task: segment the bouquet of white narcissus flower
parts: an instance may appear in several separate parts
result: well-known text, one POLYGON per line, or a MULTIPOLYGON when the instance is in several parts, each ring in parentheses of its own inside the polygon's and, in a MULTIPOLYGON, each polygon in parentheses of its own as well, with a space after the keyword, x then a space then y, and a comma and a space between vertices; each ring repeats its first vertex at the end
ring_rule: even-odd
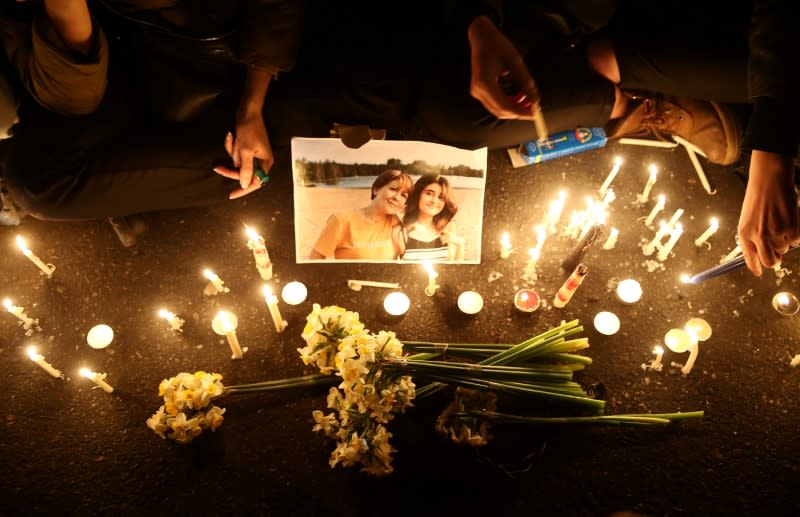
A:
POLYGON ((305 365, 315 365, 323 375, 330 375, 336 371, 338 367, 334 363, 340 341, 351 335, 359 335, 365 332, 364 324, 359 320, 359 314, 337 306, 322 307, 318 304, 313 304, 313 310, 307 317, 307 323, 302 333, 302 337, 305 341, 307 346, 298 350, 305 365))
POLYGON ((147 426, 163 438, 169 438, 183 444, 190 442, 207 428, 214 431, 222 424, 225 409, 211 404, 212 399, 223 394, 225 389, 221 382, 221 374, 198 371, 193 374, 185 372, 180 373, 176 376, 162 381, 159 387, 159 395, 163 397, 164 403, 147 421, 147 426))

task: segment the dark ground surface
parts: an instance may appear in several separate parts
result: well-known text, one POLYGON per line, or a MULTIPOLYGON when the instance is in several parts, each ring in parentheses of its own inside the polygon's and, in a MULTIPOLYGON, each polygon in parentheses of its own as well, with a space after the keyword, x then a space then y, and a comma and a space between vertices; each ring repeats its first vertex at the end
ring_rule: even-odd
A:
MULTIPOLYGON (((20 227, 0 227, 2 291, 42 325, 29 339, 11 314, 0 313, 0 374, 3 379, 0 490, 0 514, 382 515, 608 515, 623 508, 651 515, 798 515, 800 443, 795 405, 799 372, 788 363, 800 349, 797 319, 780 317, 771 307, 771 297, 779 290, 797 291, 795 273, 778 282, 770 270, 759 280, 742 271, 694 287, 679 285, 678 275, 712 266, 731 249, 743 187, 732 169, 705 164, 717 196, 704 193, 684 151, 614 145, 533 167, 512 170, 504 153, 490 152, 481 265, 439 266, 441 290, 433 299, 424 295, 425 275, 420 267, 392 265, 295 265, 289 156, 279 156, 268 189, 219 207, 147 215, 150 230, 133 249, 122 248, 107 222, 47 223, 26 218, 20 227), (324 408, 326 388, 227 399, 224 426, 186 446, 159 439, 144 423, 160 404, 156 389, 163 378, 198 369, 223 373, 226 385, 308 374, 299 359, 300 333, 312 303, 340 305, 360 313, 368 329, 394 329, 401 339, 516 343, 566 319, 581 318, 594 362, 579 378, 584 384, 603 383, 608 414, 705 410, 705 418, 661 429, 559 428, 535 431, 498 428, 492 446, 478 450, 459 447, 434 434, 433 422, 449 398, 427 399, 392 423, 395 474, 378 480, 354 470, 327 466, 332 445, 312 430, 311 410, 324 408), (529 316, 514 311, 511 301, 525 266, 525 249, 536 241, 533 227, 562 187, 570 192, 562 223, 602 183, 616 153, 625 157, 608 223, 621 231, 614 251, 591 250, 588 277, 564 311, 546 307, 529 316), (662 166, 654 192, 667 194, 667 216, 681 206, 686 231, 664 269, 648 273, 639 246, 654 233, 635 220, 650 210, 628 206, 643 186, 651 160, 662 166), (256 226, 266 238, 275 269, 274 288, 296 279, 308 285, 309 299, 297 307, 280 304, 289 328, 277 335, 260 293, 260 281, 242 231, 242 221, 256 226), (714 328, 688 378, 674 368, 649 373, 640 369, 666 331, 697 315, 706 318, 714 328), (400 282, 413 301, 407 317, 390 325, 377 319, 384 290, 351 291, 345 283, 350 278, 400 282), (228 347, 209 327, 218 304, 239 315, 239 341, 250 348, 243 361, 230 361, 228 347), (15 234, 22 233, 35 253, 58 268, 49 282, 13 247, 15 234), (609 288, 626 276, 642 281, 644 298, 634 306, 622 306, 609 288), (457 315, 456 295, 470 288, 484 296, 484 310, 472 320, 457 315), (115 341, 105 350, 93 350, 84 343, 87 330, 102 321, 116 329, 115 341), (616 312, 623 322, 619 333, 607 338, 594 330, 591 320, 600 309, 616 312), (47 360, 65 371, 67 380, 54 380, 27 358, 24 347, 34 341, 47 360), (203 297, 202 267, 212 267, 232 290, 216 298, 203 297), (105 373, 116 391, 110 396, 76 373, 83 364, 105 373), (183 336, 172 332, 154 313, 164 305, 186 319, 183 336), (714 215, 722 220, 710 251, 692 245, 714 215), (508 260, 498 259, 499 235, 507 229, 519 251, 508 260), (504 276, 489 283, 492 271, 504 276)), ((575 242, 553 237, 545 245, 536 289, 549 301, 565 277, 558 265, 575 242)), ((684 362, 689 355, 665 352, 664 362, 684 362)))

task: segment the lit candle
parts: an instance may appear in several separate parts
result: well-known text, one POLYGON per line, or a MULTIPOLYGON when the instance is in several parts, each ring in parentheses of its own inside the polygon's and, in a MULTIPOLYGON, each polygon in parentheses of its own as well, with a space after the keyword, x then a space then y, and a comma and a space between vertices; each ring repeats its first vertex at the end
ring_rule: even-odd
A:
POLYGON ((520 311, 529 313, 538 310, 540 303, 540 297, 535 291, 528 289, 521 289, 514 295, 514 306, 520 311))
POLYGON ((652 240, 643 246, 643 251, 644 255, 649 256, 655 251, 656 247, 659 247, 662 239, 670 230, 670 228, 665 221, 661 220, 660 223, 659 229, 652 240))
POLYGON ((559 289, 556 294, 553 301, 553 306, 557 308, 563 308, 569 301, 572 297, 574 293, 581 284, 588 272, 588 267, 583 264, 579 264, 559 289))
POLYGON ((534 247, 528 249, 529 255, 529 259, 526 264, 523 274, 523 278, 524 278, 531 282, 535 281, 537 277, 536 266, 540 257, 540 253, 539 249, 534 247))
POLYGON ((407 295, 401 292, 397 291, 389 294, 385 297, 383 304, 386 311, 389 315, 396 316, 404 315, 410 309, 410 301, 407 295))
POLYGON ((562 190, 559 194, 559 198, 551 203, 548 214, 549 224, 547 230, 549 234, 555 234, 557 231, 557 225, 560 220, 566 200, 566 192, 562 190))
POLYGON ((93 372, 86 368, 80 368, 80 375, 87 378, 91 380, 101 388, 107 393, 111 393, 115 390, 112 386, 105 381, 107 374, 105 373, 99 374, 101 373, 93 372))
POLYGON ((277 332, 280 333, 284 331, 288 324, 282 317, 279 310, 277 297, 272 292, 268 286, 264 286, 263 291, 268 308, 277 332))
POLYGON ((663 366, 662 361, 664 351, 663 347, 659 346, 654 346, 653 353, 657 355, 654 360, 653 359, 649 365, 649 368, 656 371, 661 371, 663 366))
POLYGON ((676 224, 684 212, 684 210, 680 208, 673 213, 673 214, 667 223, 667 224, 670 229, 674 228, 676 224))
POLYGON ((46 264, 29 249, 28 248, 23 238, 19 235, 17 235, 16 239, 18 246, 24 255, 32 262, 33 262, 49 279, 55 270, 55 266, 51 264, 46 264))
POLYGON ((722 264, 728 262, 732 260, 742 253, 742 249, 741 249, 740 245, 736 244, 738 245, 727 255, 720 260, 720 264, 722 264))
POLYGON ((701 318, 697 317, 689 319, 684 327, 687 333, 693 333, 698 341, 706 341, 712 336, 712 329, 709 323, 701 318))
POLYGON ((226 311, 219 311, 212 321, 212 329, 219 335, 225 335, 232 353, 231 359, 243 359, 243 351, 238 341, 235 331, 238 324, 238 320, 234 314, 226 311))
POLYGON ((670 233, 670 238, 665 245, 660 248, 657 257, 659 261, 663 261, 667 259, 670 253, 683 232, 683 228, 681 224, 677 223, 674 229, 670 233))
POLYGON ((619 143, 623 145, 634 145, 654 147, 665 148, 672 148, 677 147, 678 144, 675 142, 669 142, 657 140, 650 139, 620 138, 619 143))
POLYGON ((425 289, 425 294, 428 296, 433 296, 440 285, 437 284, 438 273, 434 269, 430 261, 426 260, 423 265, 428 274, 428 281, 427 285, 425 289))
POLYGON ((347 283, 349 288, 355 291, 359 291, 365 286, 369 287, 373 287, 393 289, 399 289, 400 285, 397 283, 384 282, 361 280, 348 280, 347 283))
POLYGON ((573 210, 570 217, 570 221, 564 230, 563 235, 567 237, 573 238, 577 238, 577 232, 580 228, 582 224, 582 213, 576 210, 573 210))
POLYGON ((3 305, 7 311, 16 317, 23 322, 23 325, 26 330, 31 328, 31 327, 35 322, 35 320, 27 316, 24 312, 24 308, 19 306, 13 306, 10 299, 3 299, 3 305))
POLYGON ((651 211, 647 217, 645 221, 645 226, 651 226, 657 214, 664 209, 665 205, 665 196, 662 194, 658 196, 656 204, 651 211))
POLYGON ((105 324, 98 324, 91 328, 87 334, 87 342, 89 346, 95 349, 102 349, 108 346, 113 341, 114 333, 112 328, 105 324))
POLYGON ((718 219, 714 217, 711 220, 710 225, 707 230, 694 241, 694 244, 699 247, 706 242, 708 238, 712 236, 719 228, 718 219))
POLYGON ((298 281, 293 281, 288 283, 283 287, 281 295, 284 301, 285 302, 290 305, 298 305, 307 299, 307 289, 305 285, 298 281))
POLYGON ((508 259, 512 248, 511 247, 510 237, 508 232, 504 232, 501 237, 500 244, 501 244, 500 257, 503 259, 508 259))
POLYGON ((672 329, 666 333, 664 341, 667 347, 674 352, 679 353, 690 352, 690 356, 686 363, 681 369, 682 373, 686 376, 691 371, 697 357, 698 351, 697 340, 693 333, 682 329, 672 329))
POLYGON ((628 304, 632 304, 637 302, 641 299, 642 293, 642 289, 640 283, 634 279, 626 279, 618 283, 616 290, 616 295, 619 301, 628 304))
POLYGON ((210 282, 209 286, 206 289, 205 294, 217 294, 227 292, 229 292, 229 288, 224 286, 224 282, 219 276, 209 269, 204 269, 203 274, 210 282))
POLYGON ((483 304, 483 299, 481 295, 474 291, 465 291, 460 294, 457 301, 458 308, 464 313, 470 315, 474 315, 481 311, 483 304))
POLYGON ((593 227, 595 222, 595 217, 597 213, 597 209, 595 207, 595 201, 587 196, 586 200, 587 206, 582 219, 582 225, 580 228, 580 232, 578 236, 579 240, 583 239, 593 227))
POLYGON ((547 232, 545 227, 541 225, 536 225, 535 230, 537 237, 537 241, 535 247, 540 254, 547 237, 547 232))
POLYGON ((603 311, 597 314, 594 319, 594 325, 597 331, 605 335, 612 335, 619 331, 620 325, 620 320, 614 313, 603 311))
POLYGON ((772 306, 777 312, 784 316, 794 316, 800 309, 800 302, 796 296, 788 292, 777 292, 772 299, 772 306))
POLYGON ((640 203, 644 203, 648 201, 650 192, 652 188, 656 181, 657 174, 657 170, 656 166, 651 164, 649 167, 649 177, 647 182, 642 193, 638 195, 637 200, 640 203))
POLYGON ((172 330, 182 332, 182 326, 186 321, 178 317, 172 312, 165 309, 160 309, 158 313, 159 317, 164 318, 170 325, 172 330))
POLYGON ((601 198, 605 195, 615 177, 619 171, 622 161, 621 157, 617 156, 615 160, 614 164, 610 172, 601 186, 598 191, 598 194, 601 198))
POLYGON ((601 201, 600 205, 604 211, 607 210, 608 206, 616 199, 616 195, 613 189, 609 189, 601 201))
POLYGON ((253 252, 257 269, 262 279, 267 280, 271 279, 273 274, 273 269, 269 254, 266 248, 264 239, 254 230, 246 225, 245 226, 245 230, 249 239, 247 245, 253 252))
POLYGON ((55 368, 49 363, 45 361, 43 356, 39 354, 34 346, 29 346, 27 351, 29 358, 50 374, 52 376, 56 378, 63 378, 63 375, 61 371, 55 368))
POLYGON ((619 229, 612 227, 609 235, 602 247, 605 250, 610 250, 614 248, 617 242, 619 233, 619 229))

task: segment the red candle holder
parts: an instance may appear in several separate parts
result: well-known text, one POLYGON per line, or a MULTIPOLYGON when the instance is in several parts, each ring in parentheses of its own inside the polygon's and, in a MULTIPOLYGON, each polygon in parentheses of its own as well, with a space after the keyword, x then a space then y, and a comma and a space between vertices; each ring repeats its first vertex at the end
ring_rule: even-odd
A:
POLYGON ((530 313, 536 311, 540 305, 540 297, 536 292, 530 289, 521 289, 514 295, 514 305, 519 311, 530 313))

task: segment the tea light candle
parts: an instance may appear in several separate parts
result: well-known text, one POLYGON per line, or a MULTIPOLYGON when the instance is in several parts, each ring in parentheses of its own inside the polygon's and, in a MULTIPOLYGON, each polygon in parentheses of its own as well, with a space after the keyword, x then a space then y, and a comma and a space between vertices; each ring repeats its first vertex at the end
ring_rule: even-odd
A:
POLYGON ((661 247, 657 256, 659 261, 663 261, 668 258, 670 253, 683 232, 683 228, 681 224, 677 223, 674 229, 670 233, 670 238, 665 245, 661 247))
POLYGON ((665 195, 662 194, 658 196, 657 201, 655 205, 647 217, 644 224, 647 226, 651 226, 657 214, 663 210, 665 206, 665 195))
POLYGON ((620 301, 627 304, 632 304, 637 302, 641 299, 642 293, 642 289, 640 283, 634 279, 626 279, 618 283, 616 290, 616 295, 619 300, 620 301))
POLYGON ((666 234, 670 232, 670 228, 665 221, 661 220, 660 223, 659 229, 652 240, 643 246, 642 250, 644 255, 649 256, 655 251, 656 247, 660 246, 661 241, 666 234))
POLYGON ((700 246, 706 242, 708 238, 712 236, 719 228, 718 219, 712 216, 709 228, 694 241, 695 246, 700 246))
POLYGON ((540 297, 536 292, 530 289, 521 289, 515 293, 513 302, 515 307, 520 311, 528 313, 536 311, 540 305, 540 297))
POLYGON ((396 316, 404 315, 410 309, 410 300, 406 294, 398 291, 388 294, 385 298, 383 304, 384 308, 389 315, 396 316))
POLYGON ((63 375, 61 371, 55 368, 49 363, 45 361, 43 356, 39 354, 34 346, 29 346, 27 351, 29 358, 50 374, 52 376, 56 378, 63 378, 63 375))
POLYGON ((212 328, 216 334, 226 336, 230 348, 232 353, 231 359, 243 359, 243 352, 235 332, 238 325, 238 319, 234 314, 226 311, 219 311, 212 321, 212 328))
POLYGON ((483 299, 481 295, 474 291, 465 291, 460 294, 457 301, 458 308, 464 313, 470 315, 474 315, 481 311, 483 304, 483 299))
POLYGON ((620 319, 613 313, 605 311, 597 313, 594 319, 594 325, 597 331, 605 335, 612 335, 618 332, 620 325, 620 319))
POLYGON ((17 245, 25 256, 32 262, 49 278, 51 277, 56 268, 51 264, 46 264, 29 249, 26 244, 24 239, 19 235, 16 236, 17 245))
POLYGON ((91 380, 101 388, 107 393, 111 393, 115 390, 111 385, 104 381, 108 374, 104 373, 100 374, 101 373, 93 372, 86 368, 80 368, 80 375, 87 378, 91 380))
POLYGON ((794 316, 800 309, 800 302, 796 296, 791 293, 783 291, 785 292, 779 292, 774 295, 772 299, 772 306, 778 313, 784 316, 794 316))
POLYGON ((664 350, 661 346, 656 346, 652 352, 656 354, 656 358, 650 363, 650 368, 656 371, 662 371, 662 361, 664 350))
POLYGON ((427 285, 425 289, 425 294, 428 296, 433 296, 440 285, 437 284, 438 273, 434 269, 430 261, 426 260, 423 265, 428 274, 428 281, 427 285))
POLYGON ((683 328, 691 335, 692 334, 696 337, 698 341, 706 341, 712 336, 712 329, 709 323, 701 318, 697 317, 689 319, 683 328))
POLYGON ((307 289, 305 285, 298 281, 292 281, 285 285, 282 290, 281 295, 285 303, 292 305, 298 305, 307 299, 307 289))
POLYGON ((617 242, 619 233, 618 229, 612 226, 609 236, 601 248, 605 250, 610 250, 614 248, 617 242))
POLYGON ((173 313, 165 309, 160 309, 158 313, 159 317, 165 319, 170 325, 172 330, 182 332, 182 326, 186 321, 178 317, 173 313))
POLYGON ((618 173, 620 169, 622 161, 621 157, 617 156, 615 160, 614 164, 610 172, 601 186, 598 191, 598 196, 603 197, 604 196, 618 173))
POLYGON ((288 324, 282 317, 279 310, 277 297, 272 292, 268 286, 264 286, 263 291, 268 308, 277 332, 280 333, 284 331, 288 325, 288 324))
POLYGON ((209 269, 205 269, 202 274, 210 281, 217 293, 229 292, 229 289, 224 286, 224 282, 219 276, 209 269))
POLYGON ((271 279, 273 274, 273 269, 269 254, 266 248, 264 239, 254 230, 246 225, 245 226, 245 230, 249 240, 247 243, 248 248, 252 250, 256 264, 257 269, 262 279, 267 280, 271 279))
POLYGON ((3 299, 3 305, 6 310, 13 315, 23 322, 24 329, 30 329, 35 322, 35 320, 27 316, 24 312, 24 308, 19 306, 13 306, 11 300, 7 299, 3 299))
POLYGON ((510 237, 508 233, 504 232, 501 237, 500 244, 501 244, 500 257, 503 259, 508 259, 512 248, 511 247, 510 237))
POLYGON ((109 326, 105 324, 98 324, 91 328, 87 334, 86 340, 90 347, 94 349, 102 349, 108 346, 112 342, 114 335, 113 329, 109 326))
POLYGON ((657 175, 657 167, 652 163, 649 167, 649 171, 650 173, 646 184, 642 193, 638 195, 637 199, 639 203, 644 203, 648 201, 651 190, 656 181, 657 175))

